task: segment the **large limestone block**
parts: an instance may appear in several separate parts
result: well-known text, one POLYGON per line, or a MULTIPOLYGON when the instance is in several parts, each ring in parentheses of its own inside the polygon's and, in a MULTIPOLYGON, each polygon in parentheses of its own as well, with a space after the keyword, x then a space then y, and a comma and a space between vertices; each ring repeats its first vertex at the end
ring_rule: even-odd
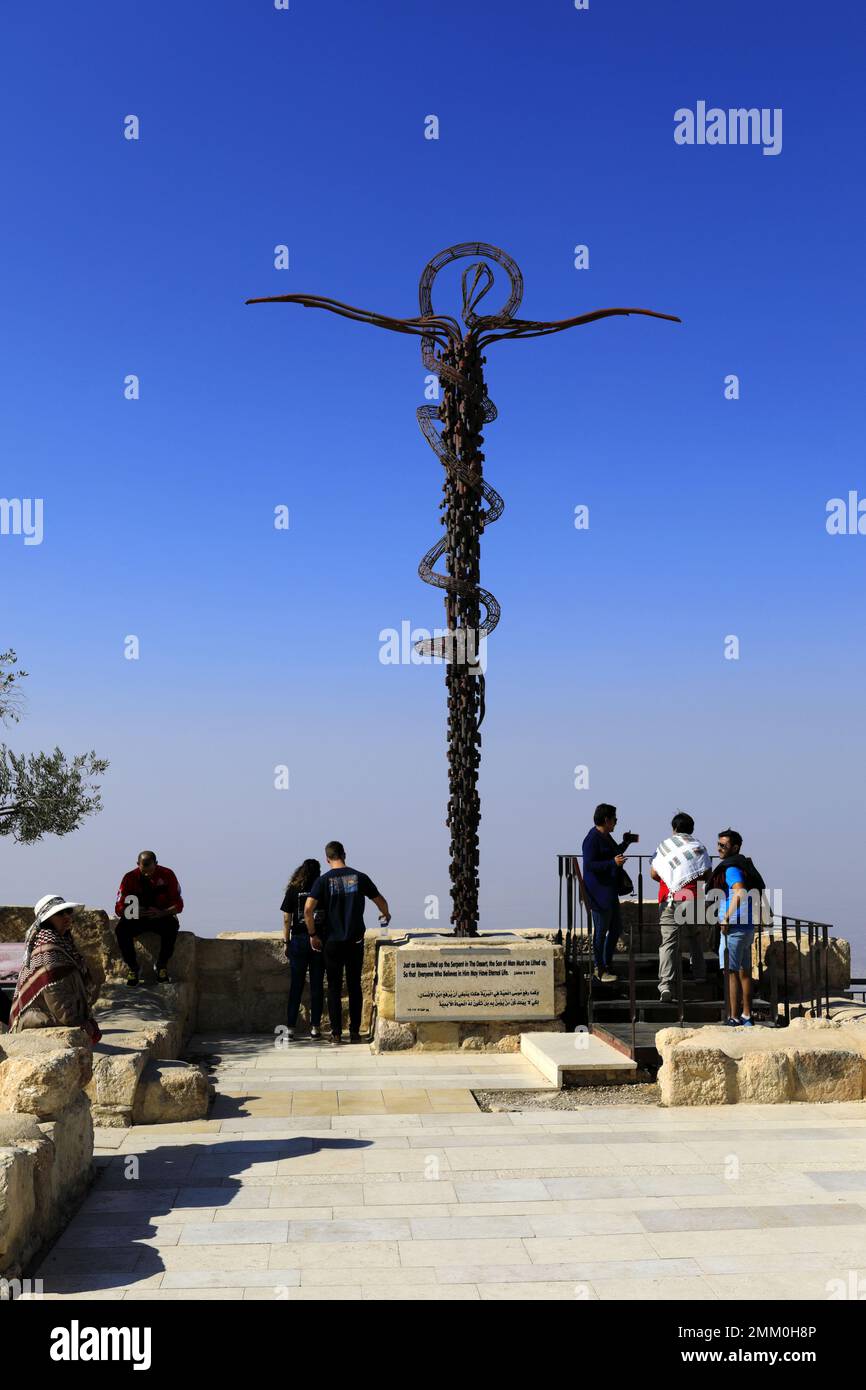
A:
POLYGON ((183 1025, 184 1018, 191 1015, 194 1004, 194 988, 184 982, 133 988, 106 982, 94 1007, 97 1019, 103 1034, 103 1041, 118 1046, 144 1047, 154 1055, 171 1057, 177 1055, 188 1032, 183 1025))
POLYGON ((839 1048, 823 1048, 811 1050, 807 1048, 791 1048, 788 1053, 792 1076, 791 1098, 798 1101, 823 1102, 861 1100, 864 1093, 864 1061, 858 1051, 839 1046, 839 1048))
POLYGON ((68 1047, 59 1045, 57 1038, 45 1036, 50 1033, 72 1031, 78 1036, 77 1030, 29 1030, 22 1034, 4 1034, 0 1048, 0 1111, 17 1111, 48 1119, 60 1114, 75 1098, 90 1077, 91 1057, 89 1047, 68 1047))
MULTIPOLYGON (((809 1000, 812 976, 807 934, 802 933, 799 948, 793 931, 789 934, 786 948, 777 929, 771 940, 765 929, 760 938, 756 934, 753 950, 753 962, 756 975, 761 953, 770 978, 775 981, 779 999, 785 998, 784 983, 785 960, 787 956, 788 999, 798 999, 801 995, 809 1000)), ((851 974, 851 950, 849 941, 839 938, 830 938, 825 964, 823 945, 814 950, 815 983, 820 993, 828 983, 831 994, 841 992, 849 986, 851 974)))
POLYGON ((254 983, 261 983, 263 977, 275 974, 282 980, 287 979, 288 965, 285 954, 285 944, 281 934, 265 937, 254 937, 243 943, 242 967, 245 975, 254 983))
POLYGON ((149 1059, 149 1053, 146 1049, 102 1042, 94 1049, 93 1076, 86 1089, 99 1124, 106 1127, 123 1127, 131 1124, 134 1101, 139 1079, 149 1059))
POLYGON ((790 1098, 793 1086, 793 1081, 790 1060, 786 1053, 766 1051, 745 1054, 737 1066, 737 1099, 742 1103, 777 1104, 785 1102, 790 1098))
POLYGON ((40 1123, 31 1117, 22 1115, 0 1115, 0 1275, 15 1276, 30 1261, 42 1245, 60 1229, 81 1199, 90 1179, 93 1147, 93 1132, 89 1105, 80 1090, 54 1121, 40 1123))
POLYGON ((113 921, 105 911, 86 908, 77 911, 73 931, 73 937, 77 947, 84 957, 95 980, 100 983, 126 970, 117 946, 113 921))
POLYGON ((196 1065, 177 1060, 151 1060, 143 1070, 136 1093, 132 1120, 136 1124, 148 1124, 197 1120, 206 1117, 209 1103, 209 1086, 205 1072, 196 1065))
POLYGON ((379 950, 378 963, 378 990, 393 993, 396 987, 396 947, 382 945, 379 950))
POLYGON ((37 1164, 37 1153, 31 1148, 3 1146, 0 1150, 0 1275, 11 1277, 17 1275, 41 1242, 42 1230, 35 1180, 37 1164))
POLYGON ((407 1050, 415 1047, 416 1038, 414 1026, 385 1019, 380 1016, 376 1022, 371 1052, 377 1053, 395 1050, 407 1050))
POLYGON ((262 992, 252 996, 246 1001, 245 1018, 245 1029, 255 1033, 273 1033, 277 1027, 285 1027, 287 1019, 288 984, 281 993, 262 992))
POLYGON ((240 971, 234 976, 204 977, 199 987, 196 1009, 196 1031, 201 1033, 218 1032, 244 1031, 245 1025, 244 1005, 240 990, 240 971), (215 978, 223 982, 223 988, 212 988, 215 978))
POLYGON ((53 1151, 50 1169, 50 1182, 48 1224, 55 1230, 67 1218, 87 1189, 91 1176, 94 1141, 93 1122, 90 1103, 84 1093, 79 1093, 77 1099, 54 1120, 40 1125, 41 1132, 51 1143, 53 1151))
POLYGON ((378 1016, 386 1020, 395 1020, 396 996, 394 990, 388 990, 380 986, 377 993, 378 1016))
POLYGON ((53 1161, 53 1145, 42 1132, 37 1121, 29 1116, 0 1114, 0 1275, 10 1277, 19 1274, 52 1231, 51 1222, 51 1169, 53 1161))
POLYGON ((416 1046, 419 1051, 428 1051, 451 1050, 458 1048, 460 1044, 461 1024, 456 1021, 428 1023, 422 1023, 415 1021, 414 1025, 416 1034, 416 1046))
POLYGON ((39 1121, 31 1115, 20 1113, 0 1112, 0 1148, 31 1146, 40 1147, 44 1138, 44 1133, 39 1121))
POLYGON ((196 959, 197 976, 213 974, 223 974, 227 972, 240 972, 243 952, 243 942, 235 937, 227 938, 221 936, 217 938, 197 938, 196 959))
MULTIPOLYGON (((658 1075, 661 1104, 667 1106, 690 1105, 717 1105, 730 1103, 736 1096, 736 1062, 720 1048, 700 1045, 688 1041, 668 1045, 662 1053, 663 1063, 658 1075)), ((674 1030, 663 1030, 668 1033, 674 1030)))
POLYGON ((0 911, 0 942, 18 942, 23 941, 27 931, 32 924, 34 915, 31 907, 19 906, 1 906, 0 911))

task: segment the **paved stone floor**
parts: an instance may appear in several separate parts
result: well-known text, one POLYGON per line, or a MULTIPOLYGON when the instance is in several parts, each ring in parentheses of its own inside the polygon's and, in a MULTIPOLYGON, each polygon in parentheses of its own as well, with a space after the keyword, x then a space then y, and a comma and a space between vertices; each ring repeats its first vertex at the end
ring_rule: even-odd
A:
POLYGON ((365 1045, 336 1049, 304 1041, 281 1049, 262 1036, 196 1039, 192 1051, 211 1061, 218 1096, 208 1121, 97 1132, 99 1175, 81 1210, 37 1269, 48 1298, 133 1300, 220 1299, 418 1299, 422 1300, 847 1298, 866 1295, 866 1107, 863 1103, 673 1109, 626 1105, 485 1115, 476 1107, 471 1088, 538 1088, 545 1083, 521 1056, 481 1054, 392 1054, 373 1058, 365 1045))

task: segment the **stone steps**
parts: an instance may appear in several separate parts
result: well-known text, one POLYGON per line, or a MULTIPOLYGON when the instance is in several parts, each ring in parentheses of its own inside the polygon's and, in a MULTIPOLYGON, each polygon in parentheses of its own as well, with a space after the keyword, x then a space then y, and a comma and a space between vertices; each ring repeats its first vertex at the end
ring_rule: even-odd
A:
POLYGON ((635 1061, 604 1041, 585 1030, 579 1030, 573 1033, 522 1033, 520 1041, 521 1052, 547 1081, 560 1090, 564 1084, 618 1084, 635 1076, 637 1069, 635 1061))

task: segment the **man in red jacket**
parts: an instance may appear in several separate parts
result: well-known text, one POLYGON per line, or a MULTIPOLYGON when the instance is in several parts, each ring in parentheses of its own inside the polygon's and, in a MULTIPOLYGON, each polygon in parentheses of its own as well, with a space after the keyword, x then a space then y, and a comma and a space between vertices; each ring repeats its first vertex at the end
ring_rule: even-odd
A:
POLYGON ((119 949, 128 967, 127 986, 139 985, 139 972, 134 943, 136 937, 148 932, 159 935, 161 943, 157 966, 157 978, 161 983, 169 980, 167 965, 173 953, 179 929, 178 915, 184 906, 178 879, 172 870, 159 864, 154 851, 146 850, 139 854, 136 868, 123 875, 118 892, 115 909, 118 918, 116 936, 119 949))

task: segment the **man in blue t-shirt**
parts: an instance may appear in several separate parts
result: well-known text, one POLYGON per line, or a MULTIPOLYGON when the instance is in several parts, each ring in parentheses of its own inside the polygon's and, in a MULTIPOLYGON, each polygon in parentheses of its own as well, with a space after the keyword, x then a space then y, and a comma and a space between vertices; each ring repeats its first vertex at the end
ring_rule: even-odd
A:
POLYGON ((752 980, 752 948, 754 937, 752 902, 745 881, 742 853, 742 838, 736 831, 729 829, 718 833, 718 852, 721 859, 719 870, 723 870, 724 879, 720 886, 725 896, 719 912, 720 937, 719 948, 720 963, 728 969, 729 1014, 728 1023, 752 1027, 751 1008, 752 980))
POLYGON ((309 891, 304 908, 304 918, 313 951, 324 951, 328 988, 328 1004, 332 1044, 339 1044, 342 1039, 342 992, 344 970, 349 1004, 350 1041, 359 1042, 363 1001, 361 981, 364 949, 364 900, 369 897, 379 909, 381 919, 386 926, 391 920, 387 902, 369 877, 345 864, 345 849, 340 842, 332 841, 324 847, 329 869, 315 881, 309 891), (316 908, 324 910, 325 921, 320 933, 315 921, 316 908))

